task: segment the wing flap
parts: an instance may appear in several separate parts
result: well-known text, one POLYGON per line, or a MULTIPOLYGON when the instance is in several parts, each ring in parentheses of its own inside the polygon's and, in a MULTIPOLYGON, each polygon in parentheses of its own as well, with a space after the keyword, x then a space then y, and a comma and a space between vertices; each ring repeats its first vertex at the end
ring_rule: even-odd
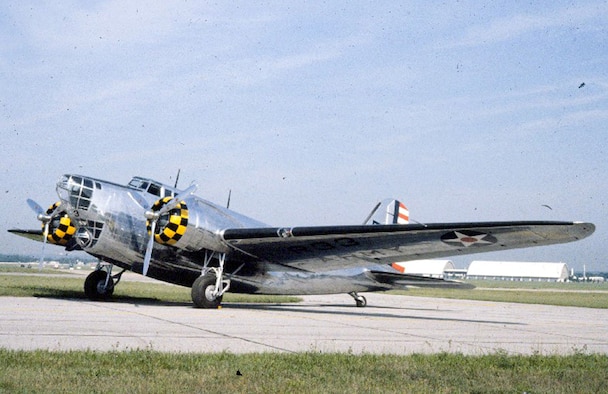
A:
POLYGON ((448 280, 441 278, 436 278, 419 275, 415 275, 395 273, 376 271, 368 271, 367 274, 370 278, 378 282, 397 287, 432 287, 447 288, 470 289, 476 288, 474 285, 458 281, 448 280))
POLYGON ((396 261, 405 261, 417 259, 425 259, 555 244, 575 241, 591 235, 595 228, 593 224, 580 222, 529 222, 488 222, 468 223, 353 226, 233 229, 223 230, 222 235, 225 243, 235 250, 265 261, 311 271, 324 271, 343 268, 365 266, 371 263, 389 264, 396 261))

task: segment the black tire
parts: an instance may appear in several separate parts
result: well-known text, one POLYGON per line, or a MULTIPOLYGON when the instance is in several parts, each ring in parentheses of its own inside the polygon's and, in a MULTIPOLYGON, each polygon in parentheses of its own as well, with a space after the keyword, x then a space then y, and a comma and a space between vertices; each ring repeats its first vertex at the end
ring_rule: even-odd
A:
POLYGON ((87 298, 94 300, 105 300, 110 299, 112 295, 114 290, 114 284, 113 279, 109 280, 107 287, 105 285, 107 274, 105 271, 97 270, 88 275, 84 283, 84 292, 87 298))
POLYGON ((210 294, 215 290, 216 280, 216 276, 210 273, 209 275, 201 276, 196 279, 192 286, 191 295, 195 308, 208 308, 216 309, 220 306, 223 296, 215 297, 215 298, 210 294))
POLYGON ((359 296, 359 297, 355 299, 357 308, 358 307, 364 307, 367 305, 367 301, 365 297, 363 296, 359 296))

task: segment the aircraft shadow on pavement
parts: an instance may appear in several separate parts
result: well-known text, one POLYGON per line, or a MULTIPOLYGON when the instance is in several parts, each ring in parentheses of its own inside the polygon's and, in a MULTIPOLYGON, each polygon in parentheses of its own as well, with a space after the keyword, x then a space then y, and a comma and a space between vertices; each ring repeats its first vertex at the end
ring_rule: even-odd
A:
POLYGON ((149 297, 121 296, 113 296, 111 299, 103 301, 91 301, 84 295, 82 291, 66 290, 53 290, 53 293, 43 293, 33 294, 34 297, 79 301, 86 301, 108 303, 131 304, 137 305, 158 306, 166 306, 185 307, 183 306, 192 307, 192 302, 167 301, 149 297))
MULTIPOLYGON (((381 306, 368 306, 364 308, 358 308, 351 304, 295 304, 287 303, 283 304, 277 303, 268 304, 258 303, 238 303, 224 303, 223 307, 227 309, 244 309, 265 311, 299 313, 304 315, 308 314, 335 315, 412 320, 447 321, 474 323, 509 325, 525 325, 525 323, 490 320, 449 318, 437 316, 414 316, 410 314, 390 313, 390 311, 399 311, 410 310, 415 311, 450 312, 434 309, 381 306)), ((121 296, 114 296, 109 300, 97 302, 153 306, 186 307, 193 307, 192 302, 166 301, 145 297, 121 296)), ((55 290, 51 293, 44 293, 34 294, 34 297, 79 301, 90 301, 82 292, 71 290, 55 290)))
MULTIPOLYGON (((331 304, 325 305, 321 304, 313 305, 309 304, 305 305, 281 304, 256 304, 234 303, 228 303, 223 306, 232 309, 252 309, 281 312, 282 311, 294 313, 309 314, 317 314, 354 316, 380 318, 389 318, 409 320, 451 321, 456 322, 475 323, 509 325, 525 325, 525 323, 519 322, 490 320, 458 318, 451 318, 436 316, 415 316, 407 314, 403 314, 391 313, 382 311, 376 312, 377 309, 407 310, 412 308, 405 308, 374 306, 368 306, 364 308, 358 308, 349 304, 331 304), (347 308, 350 310, 336 310, 337 306, 339 308, 347 308)), ((442 310, 433 309, 430 311, 442 313, 442 310)), ((428 311, 430 309, 416 309, 419 310, 428 311)))

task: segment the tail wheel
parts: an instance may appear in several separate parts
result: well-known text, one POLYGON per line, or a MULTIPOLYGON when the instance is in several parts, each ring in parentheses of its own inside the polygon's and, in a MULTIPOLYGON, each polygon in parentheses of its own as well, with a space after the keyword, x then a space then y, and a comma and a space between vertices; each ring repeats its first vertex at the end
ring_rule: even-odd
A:
POLYGON ((198 277, 192 285, 191 296, 192 300, 196 308, 217 308, 220 306, 223 296, 214 296, 213 294, 216 289, 216 275, 210 274, 198 277))
POLYGON ((104 300, 108 299, 112 296, 114 289, 114 283, 113 278, 109 279, 107 285, 106 284, 108 273, 102 270, 97 270, 88 275, 84 283, 84 290, 85 294, 89 299, 94 300, 104 300))

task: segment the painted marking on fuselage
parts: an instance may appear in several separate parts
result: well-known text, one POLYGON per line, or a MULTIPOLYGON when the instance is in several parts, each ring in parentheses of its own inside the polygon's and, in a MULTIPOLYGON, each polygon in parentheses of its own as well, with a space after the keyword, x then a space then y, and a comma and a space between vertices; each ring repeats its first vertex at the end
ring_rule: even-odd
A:
POLYGON ((312 252, 321 251, 325 251, 344 248, 349 248, 354 247, 360 245, 358 241, 352 238, 344 237, 328 241, 316 241, 304 244, 298 245, 294 245, 287 248, 292 253, 298 254, 312 252))

